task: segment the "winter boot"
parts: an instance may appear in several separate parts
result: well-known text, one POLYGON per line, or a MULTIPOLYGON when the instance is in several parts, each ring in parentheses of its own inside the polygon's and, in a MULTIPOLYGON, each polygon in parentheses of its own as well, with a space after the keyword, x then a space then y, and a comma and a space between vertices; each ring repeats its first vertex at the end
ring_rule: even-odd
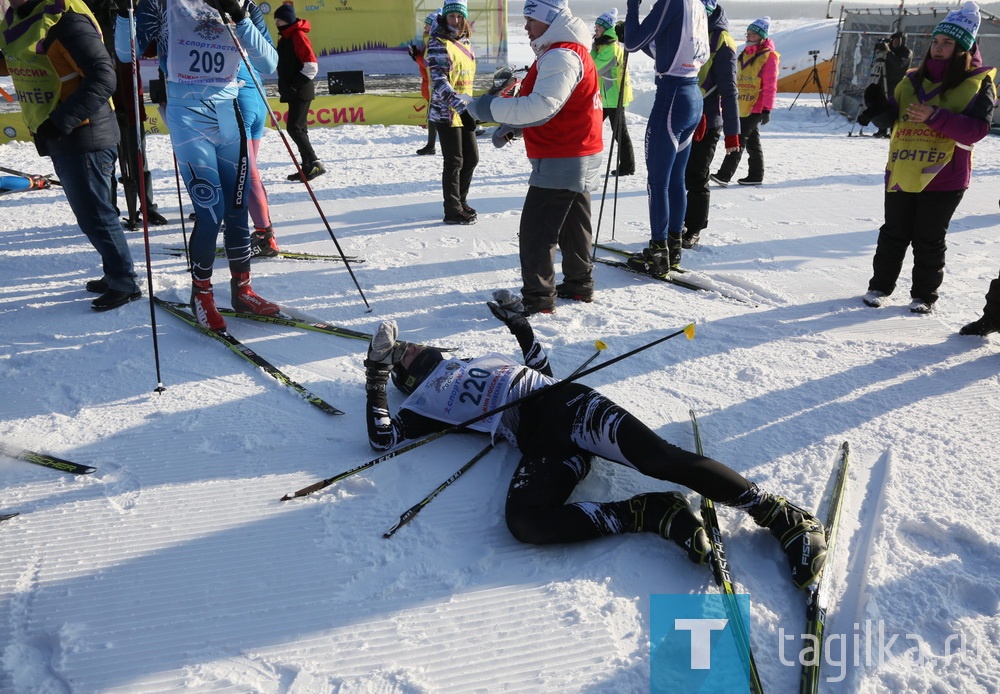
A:
POLYGON ((279 248, 276 241, 272 227, 269 225, 265 228, 255 228, 251 236, 250 245, 251 257, 276 257, 279 253, 279 248))
POLYGON ((680 266, 682 251, 682 237, 678 235, 667 234, 667 243, 669 263, 670 270, 679 270, 680 266))
POLYGON ((280 306, 264 299, 255 292, 251 285, 250 272, 234 272, 231 281, 231 287, 233 307, 235 311, 267 316, 272 316, 280 313, 280 306))
POLYGON ((959 332, 963 335, 986 336, 992 333, 1000 331, 1000 321, 993 320, 990 316, 984 314, 981 318, 962 327, 959 332))
POLYGON ((202 280, 194 279, 193 284, 191 300, 192 309, 199 325, 215 332, 224 332, 227 328, 226 322, 218 311, 216 305, 211 280, 207 279, 202 280))
POLYGON ((694 564, 707 563, 710 552, 710 545, 702 524, 696 517, 684 496, 678 492, 641 494, 629 500, 629 507, 633 514, 635 531, 653 532, 676 543, 694 564))
POLYGON ((661 275, 666 274, 670 271, 669 254, 667 242, 651 240, 647 248, 629 258, 626 264, 634 269, 643 272, 654 275, 661 275))
POLYGON ((793 582, 799 589, 805 589, 814 584, 825 563, 827 549, 825 532, 822 523, 808 512, 790 503, 782 497, 763 492, 758 503, 748 509, 748 512, 758 526, 766 528, 777 538, 786 554, 792 573, 793 582))
POLYGON ((694 245, 698 243, 700 238, 700 230, 689 230, 685 229, 682 235, 682 249, 690 249, 694 247, 694 245))
POLYGON ((883 306, 886 300, 888 295, 878 290, 869 290, 862 298, 863 303, 869 307, 878 308, 883 306))

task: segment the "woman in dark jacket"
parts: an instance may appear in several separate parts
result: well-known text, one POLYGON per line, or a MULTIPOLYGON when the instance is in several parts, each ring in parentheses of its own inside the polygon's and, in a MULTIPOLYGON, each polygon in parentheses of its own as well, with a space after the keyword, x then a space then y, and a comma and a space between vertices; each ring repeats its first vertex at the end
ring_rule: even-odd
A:
POLYGON ((467 204, 467 198, 473 174, 478 162, 478 149, 475 133, 475 120, 465 113, 466 104, 471 97, 476 69, 475 57, 470 39, 471 31, 467 20, 468 10, 464 0, 444 3, 436 27, 431 34, 425 55, 431 80, 431 93, 429 121, 433 122, 441 144, 444 164, 442 178, 445 223, 467 225, 477 223, 477 212, 467 204))

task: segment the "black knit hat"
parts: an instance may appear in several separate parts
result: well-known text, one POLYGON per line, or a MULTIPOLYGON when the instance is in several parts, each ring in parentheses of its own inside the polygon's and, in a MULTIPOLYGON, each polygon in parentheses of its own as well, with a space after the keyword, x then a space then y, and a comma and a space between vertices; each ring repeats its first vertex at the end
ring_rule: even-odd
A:
POLYGON ((284 3, 275 9, 273 15, 275 20, 281 20, 289 24, 294 24, 297 20, 295 10, 293 5, 289 3, 284 3))

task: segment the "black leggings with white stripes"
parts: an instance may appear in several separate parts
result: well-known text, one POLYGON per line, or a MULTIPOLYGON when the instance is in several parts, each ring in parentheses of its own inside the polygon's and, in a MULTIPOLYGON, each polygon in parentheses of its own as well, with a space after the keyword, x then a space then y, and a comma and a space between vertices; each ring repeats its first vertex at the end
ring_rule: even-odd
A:
POLYGON ((722 504, 733 502, 750 489, 750 482, 741 475, 715 460, 683 449, 664 440, 634 416, 601 394, 582 384, 569 383, 522 406, 518 433, 518 444, 523 456, 510 484, 506 504, 506 520, 511 533, 522 542, 541 544, 582 541, 606 535, 636 531, 628 501, 565 503, 573 490, 590 470, 590 460, 595 456, 631 467, 647 476, 679 484, 722 504))

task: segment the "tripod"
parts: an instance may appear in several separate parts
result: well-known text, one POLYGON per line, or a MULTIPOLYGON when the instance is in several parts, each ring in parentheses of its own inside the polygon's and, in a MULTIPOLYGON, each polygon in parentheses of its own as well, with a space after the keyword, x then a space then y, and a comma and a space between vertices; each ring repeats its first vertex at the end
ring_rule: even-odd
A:
POLYGON ((829 108, 827 95, 821 83, 819 76, 817 67, 818 55, 818 51, 812 55, 813 65, 802 86, 789 108, 790 110, 795 104, 807 85, 811 84, 815 85, 817 92, 819 93, 821 102, 828 116, 829 116, 829 108))

